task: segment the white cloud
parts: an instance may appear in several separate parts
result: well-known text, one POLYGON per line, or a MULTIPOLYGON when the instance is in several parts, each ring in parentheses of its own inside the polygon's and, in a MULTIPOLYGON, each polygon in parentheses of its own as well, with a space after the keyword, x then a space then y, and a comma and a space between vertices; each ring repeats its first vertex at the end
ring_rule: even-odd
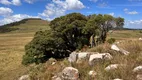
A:
POLYGON ((128 28, 133 28, 142 29, 142 20, 135 20, 131 21, 133 20, 129 20, 125 22, 125 27, 128 28))
POLYGON ((124 11, 126 14, 135 15, 136 14, 140 14, 136 11, 130 11, 126 8, 125 7, 124 11))
POLYGON ((19 6, 20 4, 21 6, 21 1, 19 0, 12 0, 13 5, 19 6))
POLYGON ((26 0, 24 1, 30 4, 31 4, 36 0, 26 0))
POLYGON ((12 3, 10 1, 6 0, 0 0, 0 3, 6 5, 10 5, 12 3))
POLYGON ((9 4, 14 5, 18 6, 21 5, 21 0, 14 0, 8 1, 10 0, 0 0, 0 3, 6 5, 11 5, 9 4))
POLYGON ((2 7, 0 7, 0 16, 10 16, 13 12, 10 8, 2 7))
POLYGON ((114 16, 114 13, 109 13, 109 15, 114 16))
POLYGON ((25 14, 16 14, 14 15, 5 17, 5 18, 0 20, 0 25, 2 25, 14 22, 19 21, 26 18, 40 18, 37 16, 32 16, 25 14))
POLYGON ((50 20, 56 18, 54 17, 58 17, 64 15, 67 10, 76 10, 80 9, 85 8, 85 7, 81 1, 77 0, 64 0, 66 1, 58 0, 52 0, 52 3, 47 4, 46 7, 46 9, 42 12, 44 13, 39 13, 40 16, 45 17, 46 17, 46 19, 50 20))

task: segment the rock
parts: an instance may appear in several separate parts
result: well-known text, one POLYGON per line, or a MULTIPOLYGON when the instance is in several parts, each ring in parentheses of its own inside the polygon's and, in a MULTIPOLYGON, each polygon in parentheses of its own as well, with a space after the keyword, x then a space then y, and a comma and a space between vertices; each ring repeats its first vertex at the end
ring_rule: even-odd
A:
POLYGON ((116 51, 120 51, 120 50, 117 45, 113 44, 111 47, 111 49, 116 51))
POLYGON ((66 67, 62 72, 62 78, 68 80, 78 80, 79 78, 79 71, 76 69, 72 67, 66 67))
POLYGON ((91 76, 92 78, 96 78, 94 77, 98 74, 94 71, 92 69, 90 72, 89 70, 89 74, 88 72, 89 76, 91 76))
POLYGON ((78 52, 80 53, 76 53, 78 54, 76 63, 83 63, 85 59, 86 61, 89 57, 89 52, 78 52))
POLYGON ((117 69, 119 64, 112 64, 108 66, 105 68, 105 71, 109 71, 112 70, 117 69))
POLYGON ((119 67, 126 67, 126 64, 111 64, 105 68, 105 71, 108 71, 117 69, 119 67))
POLYGON ((28 75, 24 75, 20 77, 19 80, 30 80, 30 76, 28 75))
POLYGON ((112 79, 115 80, 122 80, 124 79, 115 78, 117 79, 112 79))
POLYGON ((57 62, 52 62, 51 66, 52 65, 55 65, 56 63, 57 62))
POLYGON ((118 51, 125 55, 129 55, 130 52, 127 51, 123 49, 118 47, 117 45, 113 44, 111 47, 112 50, 118 51))
POLYGON ((83 59, 87 57, 88 57, 89 53, 85 52, 76 53, 78 54, 78 59, 83 59))
POLYGON ((103 55, 103 59, 107 60, 111 60, 113 57, 109 54, 111 53, 100 53, 103 55))
POLYGON ((63 80, 61 78, 57 76, 53 76, 52 79, 53 80, 63 80))
POLYGON ((72 63, 76 61, 77 59, 77 53, 76 52, 72 52, 69 57, 68 60, 71 64, 72 63))
POLYGON ((138 74, 136 77, 137 80, 142 80, 142 74, 138 74))
POLYGON ((142 41, 142 38, 139 38, 139 41, 142 41))
POLYGON ((100 54, 94 54, 90 55, 89 61, 89 65, 94 65, 95 62, 101 60, 108 60, 112 59, 112 56, 108 53, 104 53, 100 54))
POLYGON ((129 55, 130 52, 127 51, 123 49, 119 49, 121 50, 119 51, 125 55, 129 55))
POLYGON ((138 66, 134 68, 133 71, 134 72, 142 72, 142 66, 138 66))

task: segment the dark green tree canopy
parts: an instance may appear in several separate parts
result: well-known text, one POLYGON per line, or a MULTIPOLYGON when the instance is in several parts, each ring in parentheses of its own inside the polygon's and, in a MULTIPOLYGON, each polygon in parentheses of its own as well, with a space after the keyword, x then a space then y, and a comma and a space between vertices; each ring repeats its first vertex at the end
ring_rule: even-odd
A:
POLYGON ((111 24, 113 23, 117 25, 115 26, 122 27, 124 24, 124 19, 122 18, 116 18, 112 16, 108 15, 104 15, 100 14, 96 15, 96 14, 88 16, 85 16, 79 13, 72 13, 65 16, 62 16, 58 18, 56 18, 50 22, 50 30, 40 31, 36 32, 36 33, 32 41, 25 46, 25 49, 26 53, 23 57, 23 59, 22 63, 24 64, 35 63, 40 63, 45 61, 49 58, 51 57, 58 58, 63 58, 69 56, 69 54, 73 51, 77 49, 80 49, 85 45, 91 46, 89 44, 90 37, 93 35, 92 39, 94 36, 98 35, 100 41, 103 40, 102 42, 104 42, 106 37, 106 34, 110 28, 115 27, 111 24))

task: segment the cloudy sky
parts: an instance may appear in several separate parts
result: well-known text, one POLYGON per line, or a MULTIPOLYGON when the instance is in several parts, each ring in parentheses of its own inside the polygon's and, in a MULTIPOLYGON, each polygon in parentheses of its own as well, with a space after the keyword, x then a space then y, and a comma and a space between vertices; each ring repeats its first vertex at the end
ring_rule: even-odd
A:
POLYGON ((125 26, 123 27, 132 28, 141 28, 142 30, 142 0, 0 0, 0 25, 6 24, 9 23, 16 21, 18 21, 25 18, 41 18, 47 20, 51 20, 57 17, 70 13, 75 12, 79 12, 85 15, 94 14, 100 14, 98 13, 104 14, 108 14, 112 15, 116 17, 120 17, 118 16, 125 18, 125 26))

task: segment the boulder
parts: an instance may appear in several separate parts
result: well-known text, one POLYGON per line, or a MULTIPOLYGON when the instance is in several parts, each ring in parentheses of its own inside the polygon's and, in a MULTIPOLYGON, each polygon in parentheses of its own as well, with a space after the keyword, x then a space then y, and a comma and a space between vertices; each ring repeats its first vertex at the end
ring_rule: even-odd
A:
POLYGON ((73 52, 69 55, 68 61, 71 63, 76 62, 77 58, 77 53, 75 51, 73 52))
POLYGON ((99 54, 94 54, 90 55, 89 61, 89 65, 94 65, 95 63, 96 62, 102 60, 108 60, 112 59, 112 56, 108 53, 99 53, 101 54, 97 53, 99 54))
POLYGON ((81 52, 77 53, 78 57, 77 55, 77 59, 76 63, 83 63, 85 61, 83 60, 88 60, 89 58, 89 52, 81 52))
POLYGON ((20 77, 19 80, 30 80, 30 76, 28 75, 24 75, 20 77))
POLYGON ((142 72, 142 66, 138 66, 134 68, 133 71, 134 72, 142 72))
POLYGON ((98 73, 92 70, 90 72, 89 70, 89 74, 88 72, 89 76, 91 76, 93 78, 95 78, 97 74, 98 73))
POLYGON ((142 74, 138 74, 136 77, 137 80, 142 80, 142 74))
POLYGON ((66 67, 62 72, 62 78, 66 80, 78 80, 79 78, 79 71, 76 69, 72 67, 66 67))
POLYGON ((76 54, 78 54, 78 59, 83 59, 88 57, 89 53, 87 52, 81 52, 76 54))

